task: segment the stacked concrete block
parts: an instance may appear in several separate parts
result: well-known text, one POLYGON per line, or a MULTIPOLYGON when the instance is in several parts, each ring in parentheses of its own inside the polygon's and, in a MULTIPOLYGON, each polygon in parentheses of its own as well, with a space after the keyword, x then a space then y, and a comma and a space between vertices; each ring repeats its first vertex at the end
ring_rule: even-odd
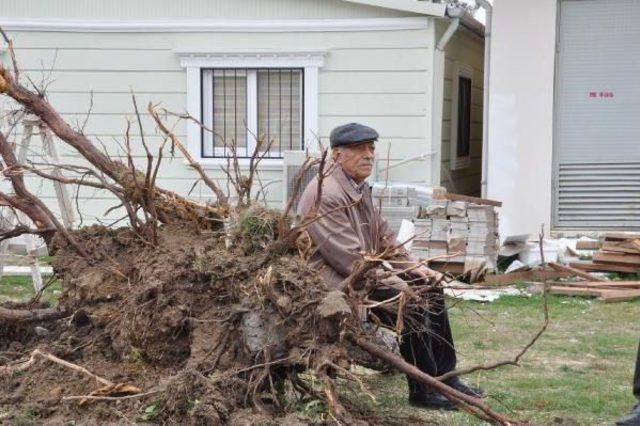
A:
POLYGON ((386 218, 391 229, 397 234, 401 226, 402 220, 413 220, 418 216, 419 207, 414 204, 410 203, 410 199, 415 198, 415 189, 404 185, 383 184, 377 183, 371 188, 374 205, 380 209, 382 216, 386 218))
POLYGON ((415 223, 416 236, 413 242, 412 252, 419 258, 443 257, 435 262, 450 264, 458 264, 460 270, 467 272, 481 269, 495 269, 498 252, 498 217, 494 207, 474 204, 458 201, 434 200, 431 204, 421 209, 415 223))

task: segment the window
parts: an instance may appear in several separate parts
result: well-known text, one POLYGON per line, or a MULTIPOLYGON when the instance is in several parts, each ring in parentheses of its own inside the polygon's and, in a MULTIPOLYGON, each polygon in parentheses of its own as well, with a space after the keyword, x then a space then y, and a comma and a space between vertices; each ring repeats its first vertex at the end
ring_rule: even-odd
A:
POLYGON ((215 136, 194 122, 188 122, 186 130, 189 150, 200 163, 216 165, 226 162, 231 153, 229 146, 236 146, 241 165, 250 157, 256 145, 256 136, 273 142, 265 160, 260 164, 265 167, 282 165, 283 151, 306 149, 318 136, 318 70, 324 64, 325 50, 297 50, 281 51, 265 49, 252 51, 220 51, 216 52, 175 50, 181 64, 187 71, 187 112, 208 127, 215 130, 215 136))
POLYGON ((451 146, 451 151, 450 166, 451 170, 456 170, 466 168, 470 166, 471 142, 471 122, 472 90, 473 72, 471 67, 457 63, 455 63, 453 76, 452 105, 451 138, 450 142, 451 146))
POLYGON ((260 141, 262 150, 271 147, 265 158, 281 158, 284 150, 304 150, 303 132, 304 110, 303 100, 304 86, 304 68, 281 68, 249 69, 236 68, 232 69, 202 69, 202 113, 203 123, 206 127, 214 130, 214 134, 202 129, 201 158, 225 158, 231 154, 234 148, 239 158, 250 158, 256 147, 256 137, 260 141))
POLYGON ((458 95, 457 140, 457 157, 468 157, 470 152, 471 103, 471 79, 464 77, 459 77, 458 82, 458 95))

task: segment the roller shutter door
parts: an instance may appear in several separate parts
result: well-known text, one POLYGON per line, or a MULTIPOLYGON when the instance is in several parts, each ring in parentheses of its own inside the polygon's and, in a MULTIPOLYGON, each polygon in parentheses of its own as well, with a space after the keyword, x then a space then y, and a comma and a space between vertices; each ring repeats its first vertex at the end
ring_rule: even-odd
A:
POLYGON ((598 229, 640 229, 640 0, 561 0, 560 6, 556 83, 554 154, 554 224, 556 228, 598 229))

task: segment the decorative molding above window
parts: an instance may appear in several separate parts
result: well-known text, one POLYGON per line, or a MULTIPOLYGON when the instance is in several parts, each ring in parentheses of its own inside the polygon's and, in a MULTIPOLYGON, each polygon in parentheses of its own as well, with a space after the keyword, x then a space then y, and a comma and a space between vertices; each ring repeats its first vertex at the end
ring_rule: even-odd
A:
POLYGON ((237 67, 250 68, 293 67, 319 67, 323 66, 327 50, 272 50, 268 49, 260 50, 233 50, 225 51, 193 50, 175 49, 174 53, 180 57, 181 66, 186 68, 190 67, 211 68, 233 68, 237 67))
POLYGON ((453 65, 452 86, 451 116, 450 149, 450 170, 457 170, 470 167, 471 162, 471 124, 472 120, 471 113, 472 103, 473 69, 471 66, 456 61, 453 65))
POLYGON ((126 33, 145 32, 163 33, 178 32, 346 32, 412 30, 429 28, 429 17, 401 17, 398 18, 326 19, 286 20, 170 20, 106 20, 42 19, 0 19, 0 26, 6 30, 15 31, 79 32, 99 32, 103 33, 120 32, 126 33))
MULTIPOLYGON (((233 122, 232 138, 238 144, 243 144, 245 155, 256 145, 255 137, 270 127, 269 122, 273 122, 269 111, 265 112, 272 98, 279 111, 285 111, 285 119, 277 121, 277 128, 285 127, 288 139, 284 138, 284 144, 300 150, 315 140, 318 134, 318 70, 324 64, 325 50, 249 50, 217 51, 176 49, 175 53, 179 56, 181 66, 187 69, 187 110, 189 114, 205 124, 210 124, 217 131, 229 135, 227 124, 233 122), (276 91, 283 87, 287 95, 283 106, 282 96, 274 99, 269 87, 276 91), (245 126, 246 134, 238 130, 240 125, 245 126), (273 80, 267 78, 270 70, 274 76, 273 80), (223 107, 219 96, 223 90, 223 107), (288 84, 281 83, 288 78, 292 81, 288 84), (219 124, 213 122, 216 116, 219 124), (280 76, 276 84, 275 76, 280 76), (221 130, 220 121, 224 124, 221 130)), ((189 122, 187 126, 188 147, 193 156, 203 164, 226 164, 225 156, 230 154, 214 136, 206 135, 197 123, 189 122)), ((279 140, 278 154, 272 157, 281 157, 283 140, 279 140)), ((272 162, 281 163, 281 158, 273 158, 272 162)))

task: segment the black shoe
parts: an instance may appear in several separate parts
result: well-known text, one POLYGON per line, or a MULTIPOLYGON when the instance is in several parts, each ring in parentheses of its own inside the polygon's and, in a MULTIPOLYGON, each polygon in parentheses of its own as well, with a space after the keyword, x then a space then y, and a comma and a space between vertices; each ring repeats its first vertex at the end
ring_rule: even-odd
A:
POLYGON ((460 378, 456 376, 449 379, 444 382, 446 384, 456 390, 469 396, 477 398, 484 398, 486 393, 480 388, 472 387, 463 382, 460 378))
POLYGON ((615 425, 622 426, 640 426, 640 404, 637 404, 629 415, 618 421, 615 425))
POLYGON ((457 410, 457 407, 443 395, 441 393, 434 391, 429 391, 431 392, 410 393, 409 398, 409 403, 413 406, 421 408, 435 409, 450 410, 457 410))

